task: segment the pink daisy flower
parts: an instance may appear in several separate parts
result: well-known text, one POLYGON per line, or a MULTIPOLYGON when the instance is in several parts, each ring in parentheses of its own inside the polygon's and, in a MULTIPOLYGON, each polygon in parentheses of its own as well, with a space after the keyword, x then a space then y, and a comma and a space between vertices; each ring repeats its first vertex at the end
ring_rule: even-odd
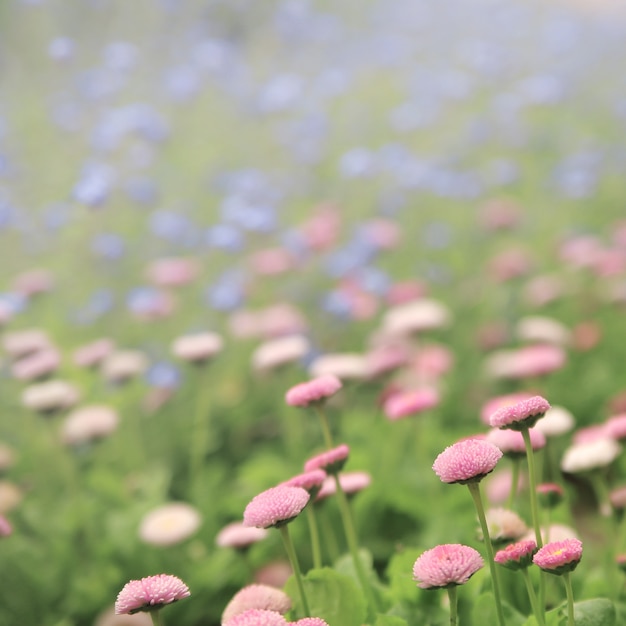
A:
MULTIPOLYGON (((524 440, 521 432, 513 430, 492 429, 487 435, 486 440, 496 445, 507 457, 523 457, 526 453, 524 440)), ((542 432, 532 427, 529 432, 532 449, 537 450, 542 449, 546 444, 546 439, 542 432)))
POLYGON ((484 566, 484 562, 480 554, 473 548, 460 544, 443 544, 425 552, 416 560, 413 569, 413 578, 418 582, 418 586, 423 589, 430 589, 445 588, 466 583, 472 575, 484 566))
POLYGON ((626 413, 614 416, 608 419, 605 424, 605 433, 612 438, 620 441, 626 439, 626 413))
POLYGON ((442 482, 466 484, 472 482, 478 482, 493 470, 502 455, 501 450, 493 444, 483 440, 473 439, 468 439, 456 443, 446 448, 436 459, 432 467, 442 482))
POLYGON ((533 562, 544 571, 557 575, 567 572, 573 571, 581 560, 583 547, 581 541, 577 539, 572 538, 561 541, 557 541, 545 544, 533 557, 533 562))
POLYGON ((326 472, 321 469, 314 470, 297 475, 281 484, 288 486, 300 487, 306 490, 310 494, 311 498, 315 498, 327 476, 326 472))
POLYGON ((303 488, 281 485, 269 489, 255 496, 245 509, 243 517, 244 525, 260 528, 278 527, 289 522, 299 515, 310 499, 309 493, 303 488))
POLYGON ((320 618, 316 617, 309 617, 298 620, 297 622, 291 622, 289 626, 329 626, 327 622, 320 618))
POLYGON ((558 505, 563 499, 564 495, 564 491, 562 487, 555 483, 542 483, 535 488, 540 502, 544 507, 551 509, 558 505))
POLYGON ((309 472, 316 469, 322 469, 329 474, 334 474, 340 471, 343 467, 349 456, 349 447, 344 443, 337 447, 315 456, 306 461, 304 468, 305 472, 309 472))
POLYGON ((230 619, 250 609, 260 609, 272 611, 279 613, 283 616, 291 607, 291 601, 288 595, 281 590, 267 585, 257 584, 253 584, 245 587, 235 594, 222 613, 222 623, 226 622, 230 619))
POLYGON ((115 605, 115 614, 133 614, 140 611, 151 611, 185 598, 190 596, 190 591, 183 581, 176 576, 164 574, 146 577, 139 580, 130 580, 119 593, 115 605))
POLYGON ((217 547, 230 547, 242 550, 249 548, 253 544, 266 538, 268 534, 267 530, 262 528, 248 527, 244 526, 242 522, 233 522, 222 528, 215 539, 217 547))
POLYGON ((260 609, 249 609, 235 616, 223 623, 223 626, 287 626, 288 623, 282 615, 275 611, 260 609))
POLYGON ((526 392, 517 392, 519 393, 514 393, 497 396, 489 399, 485 402, 481 408, 480 415, 481 421, 487 425, 490 425, 490 416, 503 407, 514 405, 523 400, 529 399, 533 395, 526 392))
POLYGON ((525 568, 530 566, 534 555, 537 551, 537 546, 534 540, 528 540, 510 544, 495 554, 494 561, 499 564, 510 569, 515 570, 525 568))
POLYGON ((534 396, 509 406, 505 406, 497 410, 490 418, 490 425, 495 428, 505 428, 515 430, 521 430, 532 427, 551 407, 547 400, 540 396, 534 396))
POLYGON ((388 419, 393 421, 418 413, 425 411, 434 407, 439 403, 439 394, 433 389, 426 389, 402 392, 393 395, 386 400, 383 409, 388 419))
POLYGON ((286 403, 291 406, 306 407, 312 404, 323 402, 341 389, 342 384, 339 378, 331 374, 327 374, 296 385, 288 390, 285 397, 286 403))

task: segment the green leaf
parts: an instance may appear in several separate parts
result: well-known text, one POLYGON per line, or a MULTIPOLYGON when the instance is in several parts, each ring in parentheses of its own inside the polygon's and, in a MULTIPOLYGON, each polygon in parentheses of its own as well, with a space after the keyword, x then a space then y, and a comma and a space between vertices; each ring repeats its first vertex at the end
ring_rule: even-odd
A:
POLYGON ((390 615, 383 615, 379 614, 376 619, 375 626, 407 626, 407 621, 401 617, 390 615))
POLYGON ((435 594, 418 589, 416 583, 413 579, 412 571, 414 563, 422 551, 417 548, 397 553, 392 556, 386 570, 386 574, 390 584, 390 590, 391 596, 394 602, 408 602, 414 604, 418 602, 421 594, 428 594, 429 597, 435 598, 435 594))
POLYGON ((576 626, 614 626, 616 622, 616 612, 614 604, 609 599, 599 598, 578 602, 574 604, 574 615, 576 626))
MULTIPOLYGON (((498 620, 494 597, 490 591, 479 596, 473 606, 472 613, 473 623, 478 624, 497 624, 498 620)), ((502 601, 502 605, 506 626, 523 626, 526 620, 526 618, 507 603, 502 601)))
MULTIPOLYGON (((304 578, 303 583, 311 614, 324 619, 330 626, 360 626, 365 622, 366 614, 366 603, 360 588, 351 577, 337 572, 329 568, 311 569, 304 578)), ((298 590, 295 578, 291 576, 286 585, 286 591, 294 601, 295 611, 302 613, 298 590)))

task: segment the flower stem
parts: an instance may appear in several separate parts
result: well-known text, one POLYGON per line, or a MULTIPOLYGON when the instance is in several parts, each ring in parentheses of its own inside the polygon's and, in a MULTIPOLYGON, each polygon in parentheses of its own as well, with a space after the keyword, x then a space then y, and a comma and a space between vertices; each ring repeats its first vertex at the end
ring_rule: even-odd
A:
POLYGON ((321 549, 320 545, 319 532, 315 512, 312 506, 307 506, 305 509, 309 526, 313 561, 314 568, 318 568, 322 567, 321 549))
POLYGON ((543 544, 539 519, 538 506, 536 490, 537 485, 535 473, 534 456, 528 428, 524 428, 521 432, 525 443, 528 466, 531 511, 537 547, 541 548, 543 544))
POLYGON ((193 425, 191 432, 192 438, 190 452, 190 480, 192 485, 195 483, 202 465, 207 445, 209 434, 209 411, 207 406, 205 397, 209 388, 204 382, 202 375, 206 373, 206 365, 197 366, 197 375, 195 378, 195 389, 197 402, 193 425))
POLYGON ((529 573, 527 568, 522 568, 521 570, 526 586, 531 606, 539 626, 545 626, 545 618, 544 609, 538 605, 536 596, 529 573))
POLYGON ((368 602, 372 611, 381 612, 381 608, 377 598, 368 580, 358 553, 358 543, 353 520, 348 501, 346 495, 341 486, 338 474, 335 474, 334 477, 337 489, 337 497, 347 542, 353 561, 355 569, 361 585, 368 598, 368 602))
POLYGON ((483 505, 478 482, 472 482, 467 484, 473 499, 482 531, 489 565, 491 574, 494 597, 499 626, 506 626, 501 601, 498 574, 494 560, 494 555, 483 505))
POLYGON ((298 588, 304 616, 309 616, 310 612, 304 588, 301 571, 293 543, 289 534, 288 525, 286 524, 279 527, 282 539, 294 572, 294 574, 298 588))
POLYGON ((565 585, 567 597, 568 613, 568 626, 575 626, 574 615, 574 604, 573 593, 571 583, 570 572, 567 571, 562 574, 565 585))
POLYGON ((326 448, 329 450, 333 448, 333 442, 328 419, 326 412, 320 404, 316 403, 314 406, 317 413, 320 419, 322 430, 326 448))
POLYGON ((518 488, 519 480, 520 464, 520 460, 517 456, 512 459, 512 463, 511 486, 507 504, 507 508, 511 510, 513 509, 513 507, 518 488))
POLYGON ((458 586, 454 585, 447 588, 448 595, 449 599, 450 609, 450 626, 457 626, 458 603, 457 600, 457 587, 458 586))
POLYGON ((154 611, 149 611, 149 614, 152 620, 153 626, 163 626, 163 621, 161 617, 161 611, 159 610, 152 610, 154 611))

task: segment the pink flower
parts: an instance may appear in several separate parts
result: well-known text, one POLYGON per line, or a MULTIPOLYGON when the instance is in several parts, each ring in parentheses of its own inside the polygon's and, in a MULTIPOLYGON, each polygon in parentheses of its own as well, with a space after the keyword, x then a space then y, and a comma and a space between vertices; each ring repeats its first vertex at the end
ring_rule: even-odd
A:
POLYGON ((537 546, 534 540, 527 540, 508 545, 506 548, 497 552, 494 558, 495 562, 510 569, 515 570, 530 566, 532 562, 533 557, 537 550, 537 546))
POLYGON ((181 336, 174 341, 172 345, 172 351, 175 356, 185 361, 197 364, 203 364, 210 359, 216 356, 223 348, 223 340, 221 336, 216 333, 208 332, 199 333, 181 336))
POLYGON ((513 405, 503 407, 497 410, 490 418, 490 425, 495 428, 507 428, 515 430, 521 430, 532 427, 550 408, 550 404, 542 396, 533 396, 533 397, 523 400, 513 405))
POLYGON ((0 537, 7 537, 11 535, 13 531, 12 527, 7 518, 0 514, 0 537))
POLYGON ((244 526, 242 522, 233 522, 224 527, 218 534, 216 538, 216 545, 219 547, 231 547, 237 549, 248 549, 252 544, 265 539, 268 533, 266 529, 250 527, 244 526))
POLYGON ((266 585, 253 584, 245 587, 235 594, 222 613, 222 623, 226 622, 233 617, 250 609, 262 609, 276 612, 284 615, 291 607, 291 601, 288 595, 280 589, 266 585))
MULTIPOLYGON (((486 440, 496 445, 506 455, 510 457, 520 457, 525 455, 525 444, 521 432, 513 430, 492 429, 487 435, 486 440)), ((532 449, 537 450, 542 449, 546 444, 546 439, 542 432, 532 427, 529 432, 532 449)))
POLYGON ((47 348, 28 355, 14 363, 11 368, 14 378, 24 381, 30 381, 46 377, 57 370, 61 362, 61 354, 54 348, 47 348))
POLYGON ((177 601, 190 596, 190 592, 187 586, 176 576, 164 574, 160 574, 128 582, 119 593, 115 605, 115 614, 131 614, 141 611, 149 611, 177 601))
POLYGON ((93 367, 99 364, 114 351, 115 347, 114 343, 109 339, 103 338, 78 348, 73 354, 73 360, 76 365, 83 367, 93 367))
POLYGON ((418 586, 423 589, 445 588, 451 586, 465 584, 473 574, 483 567, 484 562, 480 554, 473 548, 460 544, 443 544, 425 552, 417 559, 413 567, 414 580, 418 581, 418 586))
POLYGON ((388 419, 393 421, 418 413, 428 410, 438 405, 439 401, 439 394, 433 389, 424 388, 426 389, 402 392, 395 394, 388 398, 383 407, 383 409, 388 419))
POLYGON ((327 398, 333 396, 342 386, 340 379, 331 374, 327 374, 296 385, 288 390, 285 397, 286 403, 291 406, 306 407, 312 404, 323 402, 327 398))
POLYGON ((622 440, 626 439, 626 413, 614 416, 608 419, 605 424, 606 434, 616 440, 622 440))
POLYGON ((261 528, 277 527, 286 524, 299 515, 310 499, 309 493, 304 488, 280 485, 269 489, 255 496, 245 509, 243 518, 245 526, 250 526, 261 528))
POLYGON ((539 498, 539 502, 545 507, 550 509, 555 507, 563 500, 564 494, 564 490, 560 485, 553 483, 544 483, 537 485, 536 492, 539 498))
POLYGON ((494 397, 486 401, 482 407, 480 413, 481 421, 490 426, 490 416, 503 407, 514 405, 523 400, 529 399, 533 395, 526 392, 518 392, 494 397))
POLYGON ((432 467, 441 480, 446 483, 457 483, 466 484, 470 482, 478 482, 494 469, 498 461, 502 456, 501 450, 493 444, 483 440, 473 439, 468 439, 456 443, 446 448, 436 459, 432 467))
POLYGON ((573 571, 580 561, 582 557, 582 541, 572 538, 561 541, 557 541, 546 544, 535 554, 533 561, 538 567, 547 572, 559 575, 565 572, 573 571))
POLYGON ((327 476, 326 472, 321 469, 314 470, 297 475, 281 484, 288 486, 299 487, 304 489, 310 494, 311 498, 315 498, 327 476))
POLYGON ((287 626, 288 623, 282 615, 275 611, 260 609, 249 609, 235 616, 223 623, 223 626, 287 626))
POLYGON ((320 618, 316 617, 309 617, 298 620, 297 622, 291 622, 289 626, 329 626, 327 622, 320 618))
POLYGON ((199 270, 196 261, 188 258, 170 257, 172 258, 161 258, 151 263, 147 270, 147 276, 150 281, 156 285, 163 287, 176 287, 185 285, 191 282, 197 277, 199 270))
POLYGON ((309 459, 304 466, 305 471, 308 472, 317 469, 322 469, 329 474, 334 474, 341 470, 349 456, 349 447, 345 444, 341 445, 309 459))

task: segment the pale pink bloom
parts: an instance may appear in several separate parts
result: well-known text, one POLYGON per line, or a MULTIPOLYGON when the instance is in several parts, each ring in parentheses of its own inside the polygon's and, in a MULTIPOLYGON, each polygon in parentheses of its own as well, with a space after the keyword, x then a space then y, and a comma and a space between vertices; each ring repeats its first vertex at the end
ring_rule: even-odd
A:
POLYGON ((291 335, 269 340, 260 345, 254 352, 252 356, 252 366, 255 371, 262 372, 266 372, 300 360, 309 352, 310 345, 307 339, 301 335, 291 335))
POLYGON ((152 618, 146 613, 138 613, 131 615, 126 614, 122 615, 116 615, 113 607, 99 614, 93 626, 153 626, 152 618))
POLYGON ((596 276, 603 277, 609 277, 622 275, 626 270, 626 252, 617 248, 609 248, 598 251, 595 258, 592 269, 596 276))
POLYGON ((320 356, 313 361, 309 368, 309 374, 314 377, 318 377, 326 375, 333 375, 342 380, 365 380, 368 376, 368 369, 367 360, 364 355, 353 353, 335 353, 320 356))
POLYGON ((11 358, 16 359, 23 357, 29 354, 43 350, 52 348, 51 342, 46 332, 40 329, 29 329, 25 330, 15 331, 5 333, 2 341, 4 349, 11 358))
POLYGON ((202 332, 179 337, 172 343, 172 353, 180 359, 194 363, 203 363, 214 357, 222 351, 223 347, 223 339, 219 334, 211 332, 202 332))
POLYGON ((334 244, 338 237, 340 229, 339 208, 330 204, 320 206, 319 212, 302 225, 300 229, 309 248, 316 250, 322 250, 328 248, 334 244))
POLYGON ((413 576, 420 588, 425 589, 442 588, 454 585, 459 585, 467 583, 471 576, 484 566, 484 562, 480 554, 473 548, 460 544, 443 544, 424 552, 415 562, 413 568, 413 576))
POLYGON ((119 421, 119 417, 117 413, 113 408, 102 405, 89 405, 77 409, 71 412, 65 419, 61 427, 61 441, 68 445, 80 445, 94 441, 105 437, 113 433, 117 428, 119 421))
POLYGON ((305 462, 304 469, 307 472, 319 469, 323 470, 330 474, 340 471, 347 460, 350 452, 349 448, 346 444, 342 444, 332 449, 324 452, 311 458, 305 462))
POLYGON ((417 281, 409 281, 395 283, 390 287, 385 295, 386 301, 389 305, 394 306, 402 305, 423 298, 427 295, 428 291, 427 286, 417 281))
POLYGON ((450 349, 441 345, 431 344, 422 347, 415 356, 412 363, 412 368, 422 379, 435 381, 441 376, 449 372, 452 368, 454 364, 454 355, 450 349))
POLYGON ((355 471, 351 472, 339 473, 339 482, 342 490, 348 496, 356 494, 370 486, 371 482, 371 476, 369 473, 362 471, 355 471))
POLYGON ((24 296, 29 297, 42 293, 48 292, 52 290, 54 286, 54 281, 52 273, 48 269, 38 268, 23 273, 17 276, 13 282, 13 290, 24 296))
POLYGON ((486 441, 477 439, 466 439, 449 446, 438 456, 433 464, 433 470, 444 483, 459 483, 463 484, 479 481, 492 471, 502 456, 501 450, 496 446, 486 441))
POLYGON ((134 613, 140 611, 153 610, 188 597, 191 592, 182 580, 175 576, 163 574, 146 577, 139 580, 130 580, 119 593, 115 605, 116 614, 134 613))
POLYGON ((222 623, 226 622, 233 617, 250 609, 260 609, 274 611, 283 615, 291 609, 291 601, 288 595, 281 590, 271 586, 258 584, 251 584, 243 588, 234 595, 227 605, 222 614, 221 619, 222 623))
POLYGON ((566 362, 566 354, 561 347, 544 344, 539 344, 512 350, 500 350, 489 355, 485 364, 486 372, 490 377, 498 379, 520 379, 543 376, 562 368, 566 362))
POLYGON ((102 374, 106 380, 115 383, 123 383, 143 373, 148 368, 148 360, 144 353, 136 350, 120 350, 112 353, 107 356, 102 363, 102 374))
POLYGON ((271 562, 257 570, 254 575, 254 581, 259 584, 265 584, 279 588, 283 588, 287 581, 293 574, 291 566, 289 562, 285 560, 279 560, 271 562))
POLYGON ((477 330, 476 341, 479 348, 484 351, 491 351, 504 345, 509 340, 509 332, 508 328, 505 324, 498 322, 492 322, 481 327, 477 330))
POLYGON ((502 407, 490 416, 490 425, 495 428, 501 428, 519 430, 532 427, 550 408, 550 404, 542 396, 534 396, 520 401, 516 404, 502 407))
POLYGON ((392 372, 402 367, 407 364, 409 357, 408 351, 404 346, 392 345, 383 345, 375 348, 366 354, 366 366, 368 374, 367 378, 376 378, 392 372))
POLYGON ((380 249, 392 249, 399 245, 401 238, 401 231, 398 224, 388 219, 380 218, 369 220, 365 225, 365 234, 369 241, 375 246, 380 249))
POLYGON ((565 293, 565 285, 563 280, 559 276, 546 275, 542 275, 529 279, 524 288, 524 297, 527 303, 534 307, 541 307, 562 297, 565 293))
POLYGON ((566 264, 575 269, 592 266, 601 248, 601 243, 597 237, 590 235, 581 235, 570 238, 561 245, 559 253, 561 258, 566 264))
POLYGON ((295 622, 290 622, 289 626, 329 626, 327 622, 320 618, 316 617, 308 617, 299 620, 295 622))
POLYGON ((265 528, 280 526, 289 522, 299 515, 310 499, 309 493, 304 488, 279 485, 258 494, 247 506, 244 512, 243 519, 244 525, 265 528))
POLYGON ((11 468, 15 463, 16 459, 16 455, 14 450, 9 446, 5 444, 0 442, 0 474, 5 471, 11 468))
POLYGON ((374 295, 357 289, 352 289, 345 293, 346 300, 348 304, 349 310, 350 318, 354 320, 367 320, 373 318, 377 313, 379 306, 378 301, 374 295))
POLYGON ((572 414, 566 408, 559 406, 552 406, 546 413, 543 418, 538 421, 534 428, 542 432, 547 437, 556 437, 571 431, 575 424, 575 420, 572 414))
MULTIPOLYGON (((489 535, 492 542, 501 542, 518 540, 527 533, 528 529, 526 524, 516 512, 503 508, 488 509, 485 514, 489 531, 489 535)), ((479 538, 483 540, 482 532, 479 528, 478 534, 479 538)))
POLYGON ((516 326, 516 331, 517 338, 521 341, 532 343, 542 343, 553 344, 559 346, 566 346, 571 342, 572 336, 571 331, 562 323, 554 319, 543 316, 528 316, 519 320, 516 326))
POLYGON ((512 248, 499 253, 490 259, 488 263, 488 271, 496 282, 505 282, 518 277, 528 274, 532 268, 533 263, 529 252, 520 248, 516 249, 512 248))
POLYGON ((153 284, 163 287, 176 287, 188 284, 197 278, 199 270, 197 262, 194 259, 175 257, 159 259, 151 263, 147 270, 147 277, 153 284))
POLYGON ((12 534, 13 530, 11 525, 7 518, 0 514, 0 538, 9 536, 12 534))
POLYGON ((66 409, 74 405, 79 400, 79 392, 72 384, 59 380, 55 380, 34 384, 24 389, 22 396, 22 404, 27 408, 42 413, 47 414, 66 409))
POLYGON ((495 562, 508 568, 515 570, 527 567, 532 563, 532 559, 537 550, 537 543, 533 540, 527 540, 511 544, 496 553, 494 557, 495 562))
POLYGON ((249 609, 234 616, 227 621, 223 622, 222 626, 286 626, 289 624, 282 615, 278 612, 261 609, 249 609))
POLYGON ((564 495, 564 491, 562 487, 555 483, 542 483, 536 486, 536 491, 540 504, 548 509, 553 508, 559 504, 563 499, 564 495))
POLYGON ((42 378, 56 371, 61 363, 61 356, 58 350, 52 348, 46 348, 30 354, 14 362, 11 368, 12 374, 17 380, 30 381, 42 378))
POLYGON ((451 322, 451 313, 445 305, 437 300, 424 298, 416 300, 390 308, 383 317, 382 326, 384 332, 390 335, 408 335, 438 329, 448 326, 451 322))
POLYGON ((335 376, 330 373, 296 385, 288 390, 285 397, 286 403, 291 406, 306 407, 313 404, 322 402, 336 393, 341 389, 342 385, 341 381, 335 376))
POLYGON ((73 360, 76 365, 83 367, 93 367, 98 365, 115 350, 115 345, 113 341, 107 338, 103 338, 80 347, 73 352, 73 360))
MULTIPOLYGON (((512 481, 512 471, 508 468, 496 471, 486 480, 485 491, 489 502, 493 504, 502 504, 507 501, 511 491, 512 481)), ((516 493, 517 495, 526 485, 525 477, 520 472, 516 493)))
POLYGON ((222 528, 216 537, 215 543, 219 547, 229 547, 237 549, 245 549, 249 547, 253 544, 266 538, 269 532, 266 529, 244 526, 242 522, 233 522, 222 528))
POLYGON ((606 434, 611 437, 617 440, 622 440, 626 439, 626 413, 610 417, 605 423, 606 434))
POLYGON ((314 498, 324 482, 327 476, 326 472, 321 469, 316 469, 314 470, 299 474, 282 483, 287 486, 300 487, 304 489, 314 498))
POLYGON ((261 332, 261 336, 268 338, 273 338, 288 335, 304 334, 308 328, 308 324, 302 313, 291 304, 287 303, 279 303, 266 308, 260 312, 261 332))
POLYGON ((486 401, 481 408, 480 415, 481 421, 487 425, 490 425, 490 416, 503 407, 512 406, 523 400, 529 399, 533 395, 526 392, 518 392, 494 397, 486 401))
POLYGON ((611 438, 606 429, 606 424, 594 424, 577 429, 572 436, 572 442, 574 445, 591 443, 600 440, 611 438))
POLYGON ((552 573, 558 574, 575 569, 582 557, 583 546, 581 541, 577 539, 566 539, 561 541, 550 542, 540 548, 533 558, 533 562, 543 570, 552 573))
POLYGON ((489 232, 512 229, 518 226, 523 210, 516 202, 506 198, 495 198, 488 201, 480 210, 480 221, 484 229, 489 232))
POLYGON ((22 502, 24 495, 18 486, 11 482, 4 480, 6 481, 0 481, 0 514, 5 514, 16 508, 22 502))
MULTIPOLYGON (((541 535, 544 541, 560 541, 571 538, 578 538, 575 530, 568 526, 561 524, 552 524, 548 527, 542 526, 540 529, 541 535)), ((535 539, 535 535, 534 530, 530 530, 521 540, 531 540, 535 539)))
POLYGON ((327 476, 315 498, 315 502, 319 502, 325 500, 331 496, 335 495, 337 489, 335 480, 334 476, 327 476))
POLYGON ((597 322, 591 320, 581 322, 574 326, 572 333, 573 333, 573 338, 572 342, 575 349, 583 352, 591 350, 596 347, 602 338, 603 333, 601 327, 597 322))
POLYGON ((615 440, 608 438, 592 441, 588 443, 575 444, 566 450, 561 461, 561 471, 568 473, 578 473, 608 466, 620 455, 622 448, 615 440))
POLYGON ((417 390, 401 392, 391 395, 384 404, 383 409, 388 419, 393 421, 431 409, 438 405, 440 400, 438 392, 433 389, 424 388, 417 390))
POLYGON ((251 271, 259 275, 274 276, 282 274, 288 271, 294 267, 294 260, 290 252, 284 248, 276 247, 257 251, 252 256, 250 260, 250 267, 251 271))
MULTIPOLYGON (((489 430, 486 440, 496 445, 506 456, 516 457, 524 456, 526 453, 525 443, 521 432, 508 429, 496 429, 489 430)), ((542 432, 532 427, 529 432, 532 449, 536 451, 543 448, 546 444, 546 439, 542 432)))
POLYGON ((175 393, 175 389, 172 387, 153 387, 148 390, 142 400, 141 405, 143 411, 149 415, 155 413, 168 403, 175 393))
POLYGON ((244 310, 237 310, 230 315, 228 323, 231 334, 236 338, 241 339, 249 339, 263 336, 262 319, 262 314, 259 312, 244 310))
POLYGON ((187 539, 196 533, 202 522, 202 516, 196 508, 186 503, 180 502, 173 502, 154 509, 145 515, 141 521, 139 529, 139 538, 145 543, 157 546, 169 546, 177 544, 187 539))

